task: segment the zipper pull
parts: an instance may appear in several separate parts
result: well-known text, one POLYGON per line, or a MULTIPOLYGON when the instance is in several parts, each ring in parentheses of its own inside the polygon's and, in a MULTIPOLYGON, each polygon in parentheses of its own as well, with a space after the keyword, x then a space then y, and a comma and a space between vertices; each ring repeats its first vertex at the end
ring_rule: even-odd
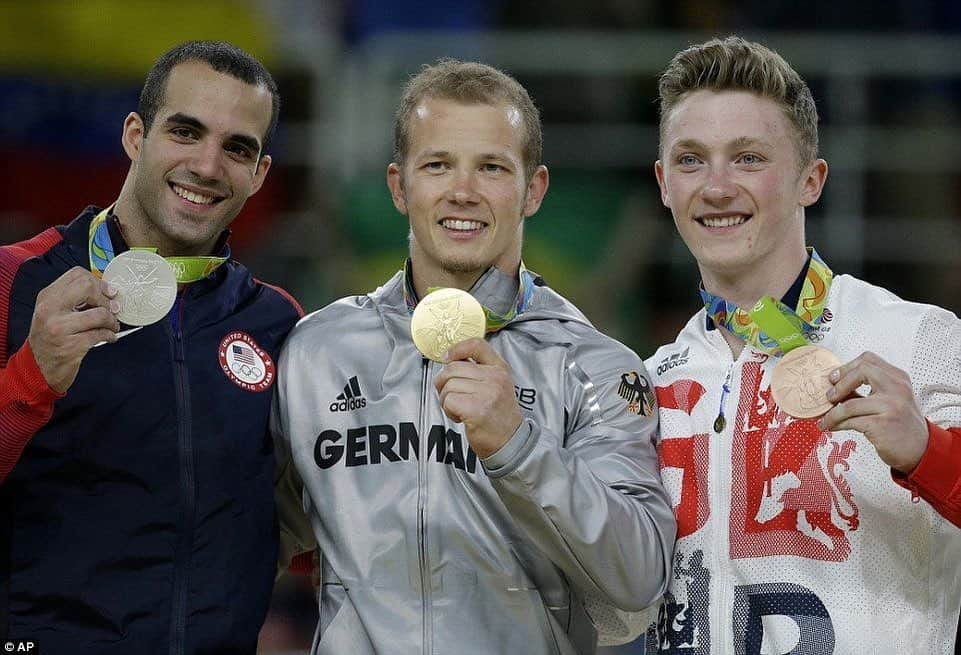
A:
POLYGON ((726 398, 730 391, 730 383, 732 376, 734 365, 733 361, 729 367, 722 387, 722 391, 720 399, 718 414, 713 424, 714 433, 721 434, 726 427, 725 408, 726 398))

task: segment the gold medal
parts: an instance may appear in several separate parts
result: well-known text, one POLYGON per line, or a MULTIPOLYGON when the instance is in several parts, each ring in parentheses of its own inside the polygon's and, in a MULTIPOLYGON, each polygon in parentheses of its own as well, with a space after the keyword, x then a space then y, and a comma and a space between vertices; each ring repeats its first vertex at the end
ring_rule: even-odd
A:
POLYGON ((424 356, 434 361, 441 361, 441 357, 453 346, 463 341, 473 338, 483 338, 486 330, 486 317, 483 309, 478 301, 465 291, 454 288, 442 288, 430 293, 417 304, 411 318, 411 333, 414 344, 424 356))
POLYGON ((116 300, 120 303, 120 310, 116 317, 123 323, 134 326, 145 326, 160 320, 169 312, 176 298, 177 288, 177 281, 173 270, 163 257, 147 250, 129 250, 113 258, 104 271, 102 279, 117 288, 116 300))
POLYGON ((826 398, 826 393, 832 385, 828 377, 831 371, 841 366, 841 362, 831 351, 819 346, 808 345, 793 349, 778 361, 772 374, 771 391, 775 401, 782 410, 796 418, 812 418, 820 416, 827 412, 834 404, 826 398))

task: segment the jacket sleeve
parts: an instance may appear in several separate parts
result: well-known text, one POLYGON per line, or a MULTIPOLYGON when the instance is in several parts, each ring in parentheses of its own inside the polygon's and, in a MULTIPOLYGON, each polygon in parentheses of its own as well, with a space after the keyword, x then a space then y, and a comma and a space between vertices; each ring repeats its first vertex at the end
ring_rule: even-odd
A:
POLYGON ((281 379, 279 376, 273 400, 270 421, 271 430, 275 449, 275 498, 279 527, 280 545, 278 559, 278 575, 287 570, 295 556, 315 549, 317 545, 308 517, 308 509, 305 504, 302 480, 294 464, 281 403, 281 379))
POLYGON ((928 421, 928 444, 919 464, 908 476, 892 470, 892 476, 897 483, 917 494, 950 522, 961 527, 961 321, 952 312, 932 307, 922 318, 914 343, 915 348, 909 374, 923 413, 928 421))
POLYGON ((670 501, 661 483, 656 450, 657 409, 652 386, 642 362, 628 348, 596 333, 583 338, 569 353, 565 374, 567 423, 564 435, 552 435, 528 418, 502 448, 482 462, 493 486, 528 538, 560 568, 584 597, 623 611, 636 612, 648 606, 663 593, 668 583, 676 527, 670 501))
POLYGON ((961 527, 961 428, 944 429, 928 421, 929 437, 928 445, 917 467, 908 476, 892 470, 892 476, 897 483, 917 494, 931 505, 940 514, 956 526, 961 527))
POLYGON ((16 464, 31 437, 51 419, 55 401, 63 395, 52 390, 40 371, 28 341, 21 348, 8 359, 6 367, 0 369, 0 481, 4 481, 16 464))

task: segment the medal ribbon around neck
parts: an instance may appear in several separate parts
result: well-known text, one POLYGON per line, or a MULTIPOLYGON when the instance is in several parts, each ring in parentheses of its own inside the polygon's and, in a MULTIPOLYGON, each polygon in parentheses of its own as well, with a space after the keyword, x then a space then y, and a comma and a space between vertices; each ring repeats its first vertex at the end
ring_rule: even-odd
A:
MULTIPOLYGON (((89 245, 88 249, 91 273, 100 278, 115 254, 109 232, 108 220, 112 205, 98 213, 91 222, 89 230, 89 245)), ((190 283, 205 278, 226 261, 227 257, 197 256, 189 257, 168 257, 164 258, 172 268, 178 283, 190 283)), ((156 248, 130 248, 134 250, 144 250, 156 253, 156 248)))
POLYGON ((796 348, 808 344, 805 334, 819 328, 826 300, 834 274, 813 248, 809 247, 810 261, 806 271, 802 290, 795 309, 770 296, 764 296, 748 311, 706 291, 702 286, 700 291, 707 313, 716 325, 725 327, 747 343, 762 351, 779 357, 796 348))
MULTIPOLYGON (((497 332, 525 311, 533 294, 535 277, 521 262, 519 273, 519 286, 516 300, 510 309, 505 314, 500 314, 481 304, 486 318, 486 333, 497 332)), ((408 260, 405 264, 404 273, 404 295, 409 314, 412 313, 417 304, 417 296, 412 286, 408 260)), ((428 293, 436 290, 442 287, 428 287, 428 293)))

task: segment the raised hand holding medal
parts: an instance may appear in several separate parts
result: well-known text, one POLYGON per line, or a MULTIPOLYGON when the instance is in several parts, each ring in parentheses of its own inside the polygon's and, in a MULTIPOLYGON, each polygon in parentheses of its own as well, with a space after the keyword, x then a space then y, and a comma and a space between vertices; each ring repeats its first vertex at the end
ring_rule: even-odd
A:
POLYGON ((464 424, 467 438, 474 451, 482 458, 496 452, 513 434, 523 419, 516 401, 511 372, 507 364, 484 339, 487 325, 487 317, 480 303, 464 290, 445 288, 431 292, 418 303, 411 318, 411 332, 415 345, 426 358, 446 364, 434 383, 444 412, 451 419, 464 424))
POLYGON ((818 423, 822 430, 855 430, 865 435, 873 444, 882 460, 894 469, 906 475, 914 470, 924 454, 929 436, 927 422, 914 395, 912 383, 907 373, 871 352, 866 352, 831 372, 827 397, 834 404, 818 423), (862 396, 856 390, 866 385, 870 387, 870 395, 862 396))

